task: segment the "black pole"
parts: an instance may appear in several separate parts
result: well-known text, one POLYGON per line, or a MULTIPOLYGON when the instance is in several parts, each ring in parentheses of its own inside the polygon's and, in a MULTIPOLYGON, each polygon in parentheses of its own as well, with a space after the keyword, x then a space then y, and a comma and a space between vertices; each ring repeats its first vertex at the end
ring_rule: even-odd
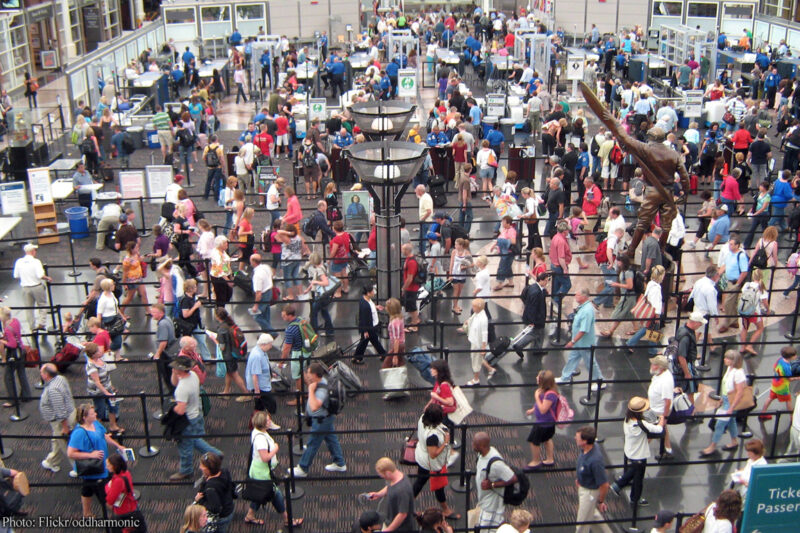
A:
POLYGON ((596 436, 595 441, 599 443, 604 442, 604 438, 599 436, 598 428, 599 424, 600 410, 600 400, 602 392, 603 379, 599 379, 597 383, 598 384, 598 388, 596 392, 596 398, 594 414, 594 419, 593 424, 596 436))
POLYGON ((13 450, 9 448, 5 448, 2 441, 2 437, 0 434, 0 459, 4 460, 7 459, 12 456, 14 452, 13 450))
POLYGON ((462 452, 460 455, 460 474, 458 480, 450 483, 450 488, 455 492, 464 492, 469 490, 469 486, 465 476, 466 476, 466 455, 465 451, 467 446, 466 441, 467 425, 460 425, 461 432, 462 452))
MULTIPOLYGON (((297 400, 296 406, 296 415, 297 425, 296 430, 299 442, 293 447, 291 449, 292 454, 299 456, 302 456, 304 450, 304 446, 302 436, 303 419, 302 404, 302 391, 300 390, 295 392, 297 400)), ((303 381, 301 378, 301 384, 303 381)))
MULTIPOLYGON (((597 399, 592 397, 592 385, 593 375, 594 357, 595 347, 591 345, 590 350, 590 358, 588 367, 588 371, 587 396, 580 398, 579 402, 583 405, 587 406, 594 405, 598 403, 597 399)), ((598 380, 598 394, 599 396, 600 385, 602 382, 602 380, 598 380)))
POLYGON ((800 291, 796 291, 797 295, 793 316, 791 332, 784 335, 789 340, 795 341, 800 340, 800 335, 797 335, 798 314, 800 314, 800 291))
POLYGON ((773 424, 772 440, 770 448, 770 457, 774 457, 776 449, 777 441, 777 437, 781 412, 777 411, 775 415, 774 426, 773 424))
POLYGON ((77 277, 82 274, 76 270, 76 266, 74 253, 73 240, 73 233, 71 227, 69 230, 69 245, 72 270, 67 273, 68 276, 73 277, 77 277))
POLYGON ((720 357, 719 372, 718 374, 716 392, 714 393, 710 393, 709 396, 711 399, 717 401, 721 399, 722 381, 723 381, 725 365, 725 360, 724 355, 728 344, 723 343, 722 348, 722 357, 720 357))
MULTIPOLYGON (((291 533, 294 531, 294 527, 293 522, 294 521, 293 512, 292 498, 290 497, 285 498, 286 511, 287 515, 287 523, 288 531, 291 533)), ((293 477, 288 477, 283 479, 284 486, 284 490, 288 496, 292 493, 293 477)))
MULTIPOLYGON (((289 474, 287 478, 289 481, 286 500, 299 499, 304 496, 304 490, 300 487, 296 486, 294 474, 294 456, 292 452, 288 454, 289 464, 289 474)), ((293 441, 293 433, 290 431, 287 432, 288 444, 290 450, 294 450, 293 441)))
POLYGON ((704 339, 702 347, 701 359, 700 363, 695 365, 696 369, 702 372, 706 372, 710 371, 710 366, 706 365, 706 360, 709 348, 707 347, 709 346, 708 337, 710 328, 711 316, 707 314, 706 317, 706 322, 704 330, 704 339))
POLYGON ((159 402, 159 406, 158 410, 153 413, 153 418, 157 420, 161 420, 165 415, 164 410, 163 412, 164 398, 163 381, 160 368, 157 361, 156 366, 156 372, 158 388, 159 402))
POLYGON ((562 310, 563 298, 566 296, 562 293, 559 297, 557 304, 557 313, 558 311, 556 326, 555 339, 550 339, 551 345, 563 346, 569 341, 566 339, 562 339, 562 330, 561 326, 562 318, 562 310))
MULTIPOLYGON (((141 213, 141 233, 140 235, 145 237, 150 235, 150 232, 146 225, 145 220, 144 198, 141 195, 138 199, 141 213)), ((188 182, 188 175, 187 180, 188 182)))
POLYGON ((149 427, 149 423, 147 414, 146 397, 145 392, 141 390, 140 395, 143 423, 145 438, 145 446, 138 449, 139 456, 147 458, 155 456, 159 453, 159 449, 155 447, 151 446, 149 427))
MULTIPOLYGON (((52 326, 53 329, 56 329, 57 326, 55 316, 54 308, 50 305, 50 311, 52 326)), ((48 297, 48 301, 51 303, 53 302, 52 295, 52 289, 50 284, 46 282, 46 288, 48 297)), ((46 275, 48 275, 48 269, 47 264, 43 266, 46 275)), ((74 266, 74 259, 73 264, 74 266)))

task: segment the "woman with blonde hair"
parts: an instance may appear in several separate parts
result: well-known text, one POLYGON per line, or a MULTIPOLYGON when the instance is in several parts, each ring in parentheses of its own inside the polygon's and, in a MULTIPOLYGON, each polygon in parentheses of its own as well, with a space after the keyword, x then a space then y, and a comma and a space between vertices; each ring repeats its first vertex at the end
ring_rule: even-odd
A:
POLYGON ((327 269, 323 263, 321 254, 314 252, 309 255, 309 260, 305 267, 309 277, 309 285, 303 293, 312 293, 310 317, 310 324, 315 331, 319 331, 318 322, 318 315, 321 313, 325 323, 324 334, 331 339, 334 335, 333 322, 328 308, 331 302, 333 288, 336 280, 329 275, 327 269))
POLYGON ((458 306, 459 302, 469 269, 473 266, 472 259, 469 248, 469 240, 462 238, 457 238, 453 249, 451 255, 448 272, 448 278, 451 282, 454 290, 452 304, 452 312, 457 315, 462 313, 462 309, 458 306))
POLYGON ((764 282, 764 271, 756 268, 751 271, 751 281, 747 282, 742 286, 737 307, 742 323, 740 335, 741 344, 739 352, 750 357, 758 354, 753 345, 761 336, 765 328, 763 317, 769 313, 769 307, 768 292, 764 282), (750 325, 755 325, 755 331, 748 337, 750 325))
POLYGON ((538 387, 534 395, 534 406, 526 411, 526 415, 534 418, 535 422, 528 436, 527 440, 530 444, 532 459, 525 468, 525 471, 533 471, 543 466, 554 466, 554 444, 552 439, 555 433, 556 413, 559 399, 555 376, 550 370, 541 370, 537 376, 538 387), (545 459, 542 461, 540 449, 543 444, 545 449, 545 459))
MULTIPOLYGON (((663 298, 661 284, 665 275, 665 271, 664 267, 660 265, 656 265, 651 270, 650 279, 646 285, 644 294, 641 296, 631 311, 635 318, 642 317, 639 321, 641 326, 626 343, 628 353, 633 353, 635 348, 644 337, 648 330, 656 330, 660 329, 660 322, 663 309, 663 298)), ((658 350, 658 345, 649 341, 644 341, 649 348, 650 355, 656 355, 658 350)))
POLYGON ((205 533, 208 520, 208 511, 204 506, 194 503, 193 503, 187 507, 184 513, 183 522, 179 533, 205 533))
POLYGON ((298 231, 296 225, 290 224, 284 222, 282 229, 278 230, 276 234, 276 239, 282 243, 281 252, 281 264, 286 292, 284 300, 294 300, 298 295, 300 290, 301 282, 299 271, 302 258, 302 247, 303 243, 298 231))
MULTIPOLYGON (((764 277, 764 282, 765 286, 770 287, 775 273, 775 269, 778 265, 778 253, 779 245, 778 240, 779 234, 779 230, 777 226, 769 226, 764 229, 761 237, 757 242, 750 257, 749 265, 753 268, 760 268, 768 271, 764 277), (754 260, 759 251, 763 248, 766 256, 766 264, 754 265, 754 260)), ((747 246, 743 244, 743 248, 749 248, 749 242, 747 246)))
POLYGON ((232 294, 232 273, 230 265, 231 259, 227 252, 229 242, 227 237, 219 235, 214 238, 214 248, 211 253, 210 257, 209 272, 212 286, 214 290, 217 307, 223 307, 230 301, 232 294))
POLYGON ((731 443, 723 447, 723 451, 734 451, 739 447, 738 434, 738 425, 734 413, 735 407, 744 395, 747 379, 743 366, 743 359, 742 354, 734 350, 727 350, 724 355, 724 362, 726 370, 722 378, 720 394, 722 402, 715 412, 715 425, 711 442, 708 447, 700 452, 701 457, 713 455, 726 430, 731 435, 731 443))
MULTIPOLYGON (((146 307, 149 305, 146 288, 143 282, 144 276, 143 260, 139 253, 139 243, 135 241, 131 241, 126 244, 127 256, 123 259, 122 266, 122 280, 125 285, 125 296, 121 305, 120 311, 124 313, 124 309, 132 300, 135 294, 139 295, 141 303, 146 307)), ((149 310, 145 313, 149 316, 149 310)))
POLYGON ((117 424, 117 416, 119 411, 117 402, 115 398, 116 390, 113 386, 110 373, 113 368, 103 359, 104 351, 94 342, 89 342, 84 347, 87 358, 85 370, 87 375, 87 394, 91 396, 98 419, 103 421, 110 420, 110 433, 123 433, 124 429, 117 424))
POLYGON ((399 367, 405 365, 405 355, 406 350, 405 335, 405 329, 402 305, 397 298, 390 298, 386 303, 386 307, 389 317, 389 322, 387 328, 389 339, 389 353, 383 360, 382 368, 388 368, 399 367))

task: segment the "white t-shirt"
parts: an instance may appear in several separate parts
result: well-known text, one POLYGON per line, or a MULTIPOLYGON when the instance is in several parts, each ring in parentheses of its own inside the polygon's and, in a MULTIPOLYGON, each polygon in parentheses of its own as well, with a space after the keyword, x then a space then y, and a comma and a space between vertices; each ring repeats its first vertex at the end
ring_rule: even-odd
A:
POLYGON ((503 502, 503 497, 504 487, 500 487, 486 490, 481 489, 481 482, 485 479, 492 481, 508 481, 514 476, 514 472, 510 468, 503 460, 496 448, 491 447, 486 456, 479 455, 476 466, 476 485, 478 493, 478 504, 480 505, 482 513, 500 514, 504 513, 505 505, 503 502), (495 461, 492 465, 487 477, 487 466, 489 462, 494 456, 502 459, 499 461, 495 461))
POLYGON ((269 266, 265 264, 261 264, 253 270, 252 279, 252 284, 254 292, 258 292, 265 293, 273 288, 273 279, 272 272, 269 266))
POLYGON ((722 395, 727 395, 734 392, 736 385, 742 383, 746 383, 747 378, 743 368, 737 368, 729 367, 726 371, 723 377, 721 391, 722 395))
POLYGON ((420 221, 424 222, 432 220, 433 210, 433 202, 432 198, 429 193, 424 193, 419 199, 419 208, 418 212, 420 221), (424 218, 427 211, 427 218, 424 218))
POLYGON ((443 272, 442 265, 443 257, 442 259, 443 251, 442 246, 440 242, 436 241, 430 247, 428 251, 428 268, 429 272, 434 274, 438 277, 442 276, 443 272))
MULTIPOLYGON (((251 441, 253 445, 252 465, 257 465, 255 469, 262 475, 257 479, 269 477, 269 467, 262 460, 259 451, 264 449, 268 452, 274 450, 276 445, 273 439, 268 433, 253 429, 251 433, 251 441)), ((273 469, 278 466, 277 454, 268 462, 273 469)), ((251 465, 251 476, 254 469, 251 465)))
POLYGON ((428 452, 427 446, 440 446, 445 443, 446 438, 447 428, 442 424, 434 428, 426 427, 422 422, 421 416, 418 422, 418 443, 415 450, 415 459, 418 465, 430 472, 439 472, 445 465, 449 455, 447 449, 443 450, 436 458, 431 458, 428 452))
POLYGON ((112 293, 109 297, 103 292, 98 299, 97 304, 97 316, 103 318, 117 316, 118 303, 116 298, 112 293))
POLYGON ((201 233, 201 234, 196 245, 196 250, 199 255, 204 259, 210 259, 211 253, 214 249, 214 240, 215 236, 212 231, 205 231, 201 233))
POLYGON ((717 503, 713 503, 706 511, 705 515, 706 519, 703 531, 703 533, 733 533, 733 526, 728 519, 718 519, 714 517, 714 510, 717 503))
POLYGON ((267 210, 276 210, 280 208, 280 199, 279 192, 277 186, 273 183, 269 188, 267 193, 267 197, 266 206, 267 210), (272 196, 278 200, 274 202, 271 200, 272 196))
POLYGON ((491 290, 490 283, 491 283, 489 270, 488 267, 477 272, 474 278, 475 287, 478 291, 476 297, 486 298, 491 296, 491 290))
POLYGON ((664 412, 666 400, 672 400, 674 387, 674 379, 670 371, 666 370, 660 374, 652 377, 650 385, 648 389, 648 398, 650 402, 650 407, 653 412, 660 415, 664 412))
POLYGON ((201 416, 200 406, 200 385, 198 375, 194 372, 189 372, 187 377, 179 380, 174 393, 174 397, 177 402, 186 402, 186 416, 191 420, 201 416))

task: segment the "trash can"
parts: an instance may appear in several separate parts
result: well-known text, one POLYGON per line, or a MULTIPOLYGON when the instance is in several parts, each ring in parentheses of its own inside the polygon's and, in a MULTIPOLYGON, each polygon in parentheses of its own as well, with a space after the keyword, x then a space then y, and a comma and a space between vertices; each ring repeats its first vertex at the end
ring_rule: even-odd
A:
POLYGON ((483 137, 485 138, 487 134, 490 129, 495 129, 498 124, 498 117, 492 116, 485 116, 482 121, 483 137))
POLYGON ((64 210, 69 224, 69 228, 73 239, 79 239, 88 238, 89 236, 88 208, 80 206, 78 207, 71 207, 64 210))
POLYGON ((500 130, 505 138, 505 142, 510 145, 514 143, 514 136, 516 121, 512 118, 503 118, 499 120, 500 126, 500 130))
POLYGON ((142 126, 132 126, 127 128, 127 132, 130 138, 133 142, 136 149, 139 149, 143 147, 144 129, 142 126))
POLYGON ((148 148, 153 149, 161 148, 160 147, 157 130, 153 124, 146 124, 145 128, 148 148))

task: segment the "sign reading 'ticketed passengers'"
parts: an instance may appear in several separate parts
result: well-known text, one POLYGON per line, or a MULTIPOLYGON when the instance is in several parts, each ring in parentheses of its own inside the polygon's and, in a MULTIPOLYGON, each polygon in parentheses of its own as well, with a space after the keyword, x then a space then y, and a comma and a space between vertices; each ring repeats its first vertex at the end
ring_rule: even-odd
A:
POLYGON ((796 463, 753 466, 751 472, 745 506, 741 532, 746 533, 775 533, 791 531, 796 531, 797 525, 800 521, 800 464, 796 463))

